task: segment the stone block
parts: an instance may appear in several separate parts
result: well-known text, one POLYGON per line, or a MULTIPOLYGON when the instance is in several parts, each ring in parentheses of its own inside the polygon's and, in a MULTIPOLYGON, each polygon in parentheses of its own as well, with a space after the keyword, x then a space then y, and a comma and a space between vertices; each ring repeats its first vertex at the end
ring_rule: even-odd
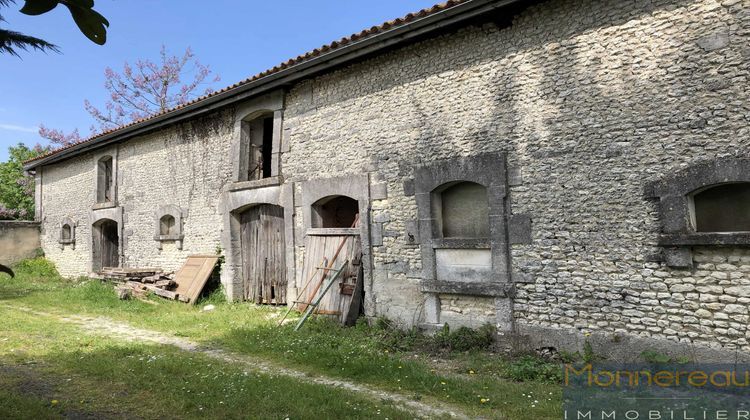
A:
POLYGON ((376 183, 370 185, 370 198, 373 200, 383 200, 387 199, 387 183, 376 183))

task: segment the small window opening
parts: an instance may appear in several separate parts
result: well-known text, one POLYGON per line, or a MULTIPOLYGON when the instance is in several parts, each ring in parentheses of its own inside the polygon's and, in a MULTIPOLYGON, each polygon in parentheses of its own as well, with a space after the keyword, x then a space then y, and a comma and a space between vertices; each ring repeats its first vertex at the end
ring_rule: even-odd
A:
POLYGON ((243 179, 249 181, 272 177, 271 168, 273 133, 273 114, 265 114, 257 118, 243 122, 243 128, 242 132, 244 137, 243 141, 246 146, 243 179))
POLYGON ((489 204, 485 186, 470 182, 460 182, 448 186, 438 191, 438 195, 433 201, 433 210, 442 227, 442 234, 444 238, 489 238, 489 204))
POLYGON ((72 230, 70 225, 65 223, 62 227, 61 237, 62 241, 67 242, 71 241, 72 237, 72 230))
POLYGON ((693 209, 694 225, 697 232, 741 232, 750 231, 750 183, 731 183, 714 186, 699 192, 693 195, 693 209))
POLYGON ((101 203, 113 201, 113 160, 111 156, 107 156, 100 159, 98 163, 98 179, 97 198, 97 202, 101 203))
POLYGON ((359 212, 359 208, 357 200, 346 196, 335 196, 322 199, 313 205, 313 214, 312 227, 319 228, 349 228, 353 227, 356 217, 359 212))
POLYGON ((175 218, 170 215, 164 215, 160 220, 160 235, 166 236, 175 234, 175 218))

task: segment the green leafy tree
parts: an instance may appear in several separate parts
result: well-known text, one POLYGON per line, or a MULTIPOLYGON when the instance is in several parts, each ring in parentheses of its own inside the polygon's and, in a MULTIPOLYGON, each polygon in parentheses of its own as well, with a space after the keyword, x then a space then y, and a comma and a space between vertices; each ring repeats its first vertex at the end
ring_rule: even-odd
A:
POLYGON ((31 148, 19 142, 18 145, 9 147, 9 157, 7 162, 0 163, 0 219, 4 220, 13 219, 20 219, 31 220, 34 216, 34 178, 23 173, 23 162, 49 150, 38 146, 31 148))
MULTIPOLYGON (((107 19, 93 9, 95 0, 25 0, 20 12, 32 16, 40 15, 49 12, 54 9, 60 4, 67 7, 74 21, 82 33, 93 42, 99 45, 106 44, 106 30, 109 25, 107 19)), ((57 46, 42 39, 27 35, 16 31, 0 28, 0 52, 12 55, 19 56, 19 50, 27 51, 31 49, 60 52, 57 46)), ((0 8, 9 7, 16 0, 0 0, 0 8)), ((4 22, 3 17, 0 13, 0 22, 4 22)))

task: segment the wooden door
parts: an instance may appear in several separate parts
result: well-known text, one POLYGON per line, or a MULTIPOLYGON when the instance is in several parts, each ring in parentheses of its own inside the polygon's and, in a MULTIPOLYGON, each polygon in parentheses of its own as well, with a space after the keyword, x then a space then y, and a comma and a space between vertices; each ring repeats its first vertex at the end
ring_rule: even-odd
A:
MULTIPOLYGON (((309 234, 306 239, 305 254, 302 270, 304 292, 302 300, 306 302, 312 302, 320 293, 330 279, 329 274, 323 275, 325 271, 318 268, 330 264, 337 249, 341 249, 333 264, 334 269, 344 268, 337 281, 324 296, 316 309, 314 313, 336 316, 344 323, 349 315, 350 309, 354 296, 362 297, 355 291, 361 266, 361 242, 358 234, 309 234), (348 260, 347 266, 342 265, 348 260)), ((304 310, 307 306, 303 303, 298 305, 299 310, 304 310)), ((358 312, 360 307, 356 306, 358 312)))
POLYGON ((113 267, 119 267, 119 240, 118 227, 116 222, 112 221, 104 224, 102 229, 103 241, 103 252, 104 260, 103 262, 104 266, 113 267))
POLYGON ((104 220, 94 225, 93 234, 93 247, 94 271, 99 271, 104 267, 119 267, 119 239, 118 226, 116 222, 111 220, 104 220))
POLYGON ((246 299, 261 304, 286 304, 286 294, 287 282, 286 275, 283 208, 275 205, 260 205, 252 207, 240 215, 243 271, 246 299))

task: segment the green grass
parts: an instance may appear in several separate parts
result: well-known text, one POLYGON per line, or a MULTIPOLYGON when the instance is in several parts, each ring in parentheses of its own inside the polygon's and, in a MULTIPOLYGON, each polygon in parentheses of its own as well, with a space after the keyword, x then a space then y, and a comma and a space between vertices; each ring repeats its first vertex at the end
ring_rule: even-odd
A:
POLYGON ((280 327, 275 326, 284 309, 258 306, 242 303, 225 303, 217 293, 195 306, 153 298, 154 305, 138 301, 121 301, 116 298, 111 286, 90 280, 69 281, 60 279, 52 267, 42 259, 24 262, 17 268, 17 279, 0 281, 0 301, 66 314, 75 313, 107 316, 136 326, 170 333, 203 343, 266 359, 272 362, 314 374, 323 374, 397 392, 425 402, 438 401, 450 404, 473 416, 542 419, 562 416, 561 388, 556 382, 554 367, 531 359, 510 361, 487 351, 460 351, 426 352, 418 342, 425 339, 405 334, 394 336, 391 330, 359 324, 352 328, 344 328, 322 319, 311 320, 299 333, 292 330, 293 323, 280 327), (206 313, 200 310, 202 305, 209 302, 217 306, 215 310, 206 313))
POLYGON ((275 377, 249 372, 239 367, 197 354, 189 353, 167 346, 130 344, 102 337, 83 334, 74 326, 49 318, 33 316, 5 307, 0 307, 4 334, 0 342, 0 418, 55 418, 86 414, 87 418, 108 417, 183 418, 232 418, 307 417, 316 412, 332 418, 411 418, 409 414, 381 401, 370 401, 343 390, 320 386, 285 377, 275 377))

